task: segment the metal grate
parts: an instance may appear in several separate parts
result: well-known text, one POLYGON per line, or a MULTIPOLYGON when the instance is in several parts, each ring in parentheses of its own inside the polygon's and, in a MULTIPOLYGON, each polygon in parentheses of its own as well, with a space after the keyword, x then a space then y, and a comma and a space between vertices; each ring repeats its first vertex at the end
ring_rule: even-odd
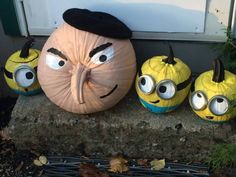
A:
POLYGON ((134 160, 129 161, 129 172, 120 174, 108 172, 109 166, 109 161, 106 159, 89 158, 79 157, 48 157, 48 162, 43 168, 44 173, 43 177, 80 177, 79 172, 79 164, 84 163, 94 164, 102 171, 106 171, 110 177, 124 177, 137 176, 148 177, 209 177, 208 168, 207 166, 200 164, 191 164, 191 165, 176 163, 166 163, 165 168, 159 171, 153 171, 150 167, 146 167, 138 165, 136 161, 134 160))

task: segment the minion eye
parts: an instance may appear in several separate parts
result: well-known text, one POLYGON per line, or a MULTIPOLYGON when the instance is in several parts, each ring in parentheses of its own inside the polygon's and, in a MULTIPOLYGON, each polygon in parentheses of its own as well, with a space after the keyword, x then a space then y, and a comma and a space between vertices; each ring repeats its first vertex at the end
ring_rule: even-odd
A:
POLYGON ((217 116, 219 116, 223 115, 228 111, 229 107, 229 102, 227 98, 223 96, 216 96, 212 98, 209 104, 209 108, 212 113, 217 116))
POLYGON ((207 104, 207 99, 204 93, 200 91, 195 91, 197 92, 193 92, 193 93, 190 97, 190 101, 189 99, 190 104, 193 109, 199 111, 197 110, 202 110, 206 108, 207 104))
POLYGON ((91 62, 92 62, 99 65, 100 64, 104 63, 112 59, 114 55, 114 51, 113 47, 110 47, 106 48, 106 49, 99 52, 95 54, 91 57, 91 62))
POLYGON ((18 86, 25 88, 29 87, 30 86, 34 83, 36 79, 36 75, 34 70, 27 66, 23 66, 18 68, 17 68, 14 73, 14 77, 15 81, 16 82, 18 86))
POLYGON ((59 57, 49 54, 47 54, 46 57, 46 63, 51 69, 58 70, 62 68, 66 63, 66 60, 62 59, 59 57))
POLYGON ((151 94, 153 91, 155 87, 155 83, 153 78, 151 76, 147 75, 143 75, 139 78, 138 85, 139 89, 145 94, 151 94))
POLYGON ((160 98, 168 100, 169 99, 173 98, 175 96, 176 92, 177 88, 176 90, 176 85, 173 81, 169 80, 163 80, 165 81, 161 81, 158 85, 156 91, 160 98))

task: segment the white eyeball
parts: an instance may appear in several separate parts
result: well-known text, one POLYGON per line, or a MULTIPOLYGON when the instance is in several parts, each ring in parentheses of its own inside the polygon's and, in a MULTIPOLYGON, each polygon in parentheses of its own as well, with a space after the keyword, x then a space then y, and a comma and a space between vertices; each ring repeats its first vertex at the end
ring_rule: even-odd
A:
POLYGON ((173 81, 169 80, 162 80, 164 81, 160 81, 158 84, 156 91, 160 98, 167 100, 173 98, 175 96, 177 89, 176 90, 176 85, 173 81))
POLYGON ((138 82, 138 86, 141 91, 145 94, 151 94, 153 91, 155 87, 155 83, 153 78, 151 76, 147 75, 143 75, 139 78, 138 82))
POLYGON ((97 53, 91 58, 91 62, 92 62, 99 65, 100 64, 102 64, 112 59, 114 55, 114 51, 113 47, 110 47, 106 48, 107 49, 101 51, 97 53))
POLYGON ((36 75, 34 70, 31 68, 27 66, 22 66, 18 68, 17 68, 14 73, 14 79, 18 86, 25 88, 29 87, 30 86, 34 83, 36 79, 36 75))
POLYGON ((201 110, 205 109, 208 103, 207 98, 203 92, 199 91, 195 91, 195 93, 194 91, 190 97, 190 101, 189 99, 190 104, 193 109, 199 111, 197 110, 201 110))
POLYGON ((46 64, 52 69, 56 70, 60 69, 66 64, 66 60, 62 59, 59 57, 49 54, 47 54, 46 57, 46 64))
POLYGON ((209 110, 215 115, 219 116, 223 115, 228 111, 229 107, 229 102, 227 98, 223 96, 214 96, 210 101, 209 106, 209 110))

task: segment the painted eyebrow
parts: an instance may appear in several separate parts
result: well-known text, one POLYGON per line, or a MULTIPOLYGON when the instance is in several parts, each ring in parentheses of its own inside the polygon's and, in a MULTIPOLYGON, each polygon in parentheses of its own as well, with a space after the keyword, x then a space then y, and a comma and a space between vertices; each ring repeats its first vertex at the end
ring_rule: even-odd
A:
POLYGON ((55 48, 51 48, 46 51, 54 54, 57 55, 63 59, 68 60, 67 58, 62 52, 55 48))
POLYGON ((111 43, 107 42, 109 43, 103 44, 95 48, 91 51, 90 51, 89 55, 90 59, 92 57, 97 53, 111 46, 113 44, 111 43))

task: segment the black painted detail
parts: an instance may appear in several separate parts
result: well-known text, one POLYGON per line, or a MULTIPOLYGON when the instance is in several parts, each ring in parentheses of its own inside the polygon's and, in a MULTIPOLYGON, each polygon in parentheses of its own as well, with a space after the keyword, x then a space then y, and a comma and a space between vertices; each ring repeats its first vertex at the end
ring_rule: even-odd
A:
POLYGON ((107 42, 109 43, 103 44, 95 48, 91 51, 90 50, 89 57, 91 58, 97 53, 104 50, 112 45, 112 43, 111 43, 107 42))
POLYGON ((24 45, 20 53, 20 57, 23 58, 27 58, 29 55, 29 51, 30 47, 32 47, 34 40, 33 38, 30 38, 24 45))
POLYGON ((219 83, 221 82, 225 79, 224 66, 221 60, 219 59, 215 59, 213 62, 213 73, 214 71, 212 81, 219 83))

